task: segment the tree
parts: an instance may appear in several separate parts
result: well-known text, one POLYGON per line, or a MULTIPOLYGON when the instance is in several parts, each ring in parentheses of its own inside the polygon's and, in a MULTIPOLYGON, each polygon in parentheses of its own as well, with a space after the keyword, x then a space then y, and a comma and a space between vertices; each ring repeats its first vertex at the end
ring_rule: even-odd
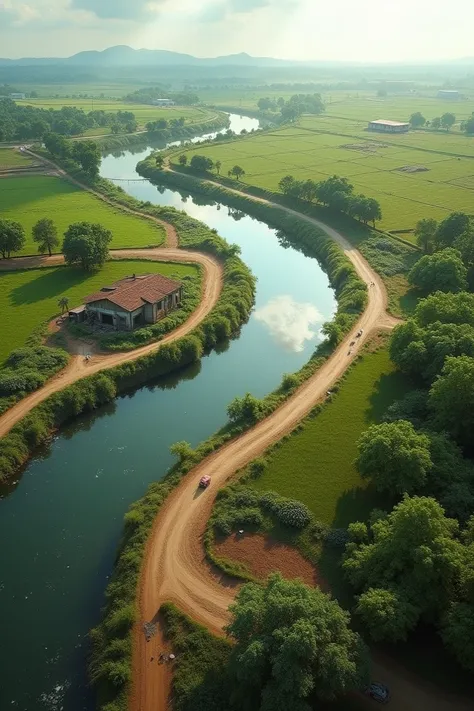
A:
POLYGON ((431 122, 431 128, 433 128, 435 130, 439 130, 439 129, 441 125, 441 118, 439 117, 435 117, 431 122))
POLYGON ((447 431, 462 445, 472 447, 472 434, 474 426, 474 357, 465 356, 447 357, 440 377, 431 386, 429 398, 429 403, 434 413, 436 422, 440 429, 447 431))
POLYGON ((441 373, 447 357, 467 355, 474 356, 474 328, 471 324, 448 323, 436 322, 421 326, 413 320, 409 320, 395 329, 390 342, 390 355, 393 361, 401 370, 431 383, 441 373))
POLYGON ((427 474, 432 467, 432 461, 430 456, 429 439, 427 435, 417 433, 410 422, 401 420, 396 422, 373 425, 364 432, 357 443, 358 448, 357 467, 362 477, 372 479, 377 489, 392 494, 413 493, 420 490, 426 482, 427 474))
POLYGON ((162 155, 160 154, 159 153, 156 157, 155 161, 156 165, 159 169, 162 169, 164 164, 164 159, 162 155))
POLYGON ((115 122, 111 125, 111 133, 115 135, 119 134, 121 129, 121 127, 119 123, 115 122))
POLYGON ((244 174, 245 176, 245 170, 241 167, 239 165, 235 165, 231 170, 231 174, 235 176, 239 181, 244 174))
POLYGON ((74 264, 80 264, 84 270, 92 270, 103 265, 108 257, 108 245, 112 238, 112 233, 99 224, 84 222, 71 224, 64 235, 63 248, 66 263, 71 265, 74 264))
POLYGON ((36 223, 33 227, 32 233, 33 239, 38 245, 38 251, 41 253, 48 251, 50 257, 53 251, 59 244, 57 228, 52 219, 48 218, 43 218, 36 223))
POLYGON ((472 268, 474 265, 474 224, 471 223, 466 231, 455 239, 453 246, 460 252, 464 263, 467 267, 472 268))
POLYGON ((311 588, 298 581, 286 581, 276 572, 268 578, 266 585, 251 583, 244 585, 237 594, 236 601, 230 608, 232 619, 226 630, 235 642, 229 661, 229 671, 237 707, 264 711, 309 711, 313 707, 305 701, 310 695, 323 700, 331 700, 341 694, 363 687, 368 679, 367 651, 359 635, 349 628, 350 617, 336 602, 318 588, 311 588))
POLYGON ((192 156, 190 163, 191 168, 197 172, 208 172, 212 170, 214 164, 212 160, 206 156, 196 154, 192 156))
POLYGON ((449 131, 455 123, 456 121, 456 117, 453 113, 447 112, 441 116, 440 122, 442 127, 446 129, 446 131, 449 131))
POLYGON ((408 633, 416 624, 419 617, 419 609, 404 598, 401 592, 389 589, 371 587, 359 596, 355 612, 362 618, 364 626, 374 641, 387 640, 394 642, 406 639, 408 633))
POLYGON ((21 250, 25 244, 26 239, 24 229, 21 224, 15 221, 7 219, 0 219, 0 251, 3 258, 10 258, 12 252, 17 252, 21 250))
POLYGON ((361 535, 361 523, 354 532, 354 523, 349 526, 350 541, 347 546, 343 567, 347 576, 356 589, 367 593, 372 589, 393 592, 392 596, 371 593, 361 607, 362 614, 368 614, 369 610, 380 618, 386 610, 388 617, 384 634, 391 639, 403 638, 416 624, 422 615, 436 618, 445 610, 449 600, 453 598, 463 567, 464 548, 457 538, 459 528, 457 522, 446 517, 442 508, 435 499, 427 497, 409 497, 405 495, 402 501, 394 507, 391 513, 380 517, 367 528, 365 541, 361 535))
POLYGON ((335 193, 344 193, 349 196, 353 191, 353 185, 349 182, 347 178, 335 175, 327 179, 316 184, 315 194, 318 201, 326 205, 330 205, 332 198, 335 193))
POLYGON ((414 129, 419 128, 425 125, 426 121, 426 120, 421 113, 422 112, 415 112, 417 113, 413 113, 410 117, 409 122, 414 129))
POLYGON ((462 129, 465 133, 469 135, 474 134, 474 115, 473 113, 472 117, 467 120, 467 121, 463 122, 462 129))
POLYGON ((466 232, 470 227, 470 219, 467 214, 460 212, 454 212, 439 223, 435 237, 436 247, 438 250, 452 246, 456 239, 466 232))
POLYGON ((232 422, 236 422, 240 420, 254 422, 261 418, 263 413, 262 408, 262 401, 248 393, 242 397, 237 397, 232 400, 227 407, 227 413, 229 418, 232 422))
POLYGON ((216 172, 219 174, 220 174, 220 171, 222 164, 220 160, 217 160, 215 163, 216 172))
POLYGON ((193 456, 194 451, 190 443, 184 440, 176 442, 170 446, 170 452, 179 459, 180 463, 187 459, 193 456))
POLYGON ((452 602, 443 619, 441 629, 441 635, 444 643, 448 649, 456 658, 460 665, 469 671, 474 671, 474 602, 469 603, 462 601, 460 602, 452 602))
POLYGON ((181 166, 183 166, 183 167, 187 165, 188 158, 186 154, 181 154, 178 159, 181 166))
POLYGON ((76 141, 72 150, 72 156, 75 161, 79 163, 86 174, 93 178, 98 177, 101 160, 101 154, 98 145, 93 141, 84 141, 76 141))
POLYGON ((434 251, 435 243, 435 236, 437 228, 437 221, 431 218, 426 218, 417 222, 414 232, 417 244, 425 254, 430 254, 434 251))
POLYGON ((433 292, 437 291, 452 292, 464 291, 467 287, 467 270, 462 261, 460 252, 452 248, 447 248, 430 255, 425 255, 413 266, 408 275, 408 280, 410 284, 425 292, 433 292))
POLYGON ((58 301, 58 305, 61 309, 61 314, 68 310, 69 300, 67 297, 61 297, 58 301))
POLYGON ((474 327, 474 294, 463 292, 459 292, 455 294, 438 292, 419 301, 414 314, 417 324, 423 327, 436 322, 460 324, 468 324, 474 327))
POLYGON ((69 152, 69 145, 66 139, 62 136, 56 133, 51 132, 45 135, 43 141, 46 148, 49 153, 54 157, 64 158, 68 156, 69 152))
POLYGON ((291 175, 287 175, 282 178, 279 182, 279 189, 285 194, 290 194, 292 186, 293 186, 295 182, 295 178, 291 175))

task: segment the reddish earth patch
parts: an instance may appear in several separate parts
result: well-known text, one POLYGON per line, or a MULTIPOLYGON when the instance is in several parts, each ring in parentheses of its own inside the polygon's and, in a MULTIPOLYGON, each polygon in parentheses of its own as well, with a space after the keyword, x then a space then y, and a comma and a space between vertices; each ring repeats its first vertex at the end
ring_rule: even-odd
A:
POLYGON ((215 543, 214 547, 215 553, 219 556, 245 565, 251 574, 258 578, 265 578, 273 571, 280 571, 285 578, 292 579, 298 578, 310 585, 319 585, 323 590, 326 586, 317 569, 294 548, 265 536, 244 533, 231 536, 222 541, 215 543))

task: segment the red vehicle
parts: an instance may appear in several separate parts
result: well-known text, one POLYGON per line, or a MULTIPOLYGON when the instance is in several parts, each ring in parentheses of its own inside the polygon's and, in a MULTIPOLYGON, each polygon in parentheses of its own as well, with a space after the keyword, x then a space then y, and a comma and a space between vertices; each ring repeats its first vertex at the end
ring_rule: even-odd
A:
POLYGON ((207 475, 206 475, 202 477, 201 478, 199 482, 199 487, 202 488, 206 488, 210 485, 211 481, 211 477, 207 475))

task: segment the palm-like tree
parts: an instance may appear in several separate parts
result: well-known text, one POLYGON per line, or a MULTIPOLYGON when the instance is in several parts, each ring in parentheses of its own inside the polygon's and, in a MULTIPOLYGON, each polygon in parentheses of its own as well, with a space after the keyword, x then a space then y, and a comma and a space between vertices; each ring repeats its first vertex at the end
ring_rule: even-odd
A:
POLYGON ((58 306, 62 307, 61 308, 61 314, 62 314, 67 310, 68 310, 69 301, 67 297, 61 297, 58 302, 58 306))

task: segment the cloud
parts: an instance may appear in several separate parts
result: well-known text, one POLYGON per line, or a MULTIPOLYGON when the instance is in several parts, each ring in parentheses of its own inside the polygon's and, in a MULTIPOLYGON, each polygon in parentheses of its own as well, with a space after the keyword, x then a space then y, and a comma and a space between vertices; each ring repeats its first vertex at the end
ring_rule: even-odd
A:
POLYGON ((254 318, 265 325, 273 338, 286 349, 295 352, 299 352, 303 350, 306 341, 314 340, 317 332, 309 327, 323 323, 324 318, 316 308, 311 303, 298 303, 290 295, 282 295, 270 300, 267 304, 254 312, 254 318))
POLYGON ((104 19, 139 20, 155 12, 160 3, 147 0, 72 0, 72 8, 82 10, 86 10, 92 13, 99 18, 104 19))

